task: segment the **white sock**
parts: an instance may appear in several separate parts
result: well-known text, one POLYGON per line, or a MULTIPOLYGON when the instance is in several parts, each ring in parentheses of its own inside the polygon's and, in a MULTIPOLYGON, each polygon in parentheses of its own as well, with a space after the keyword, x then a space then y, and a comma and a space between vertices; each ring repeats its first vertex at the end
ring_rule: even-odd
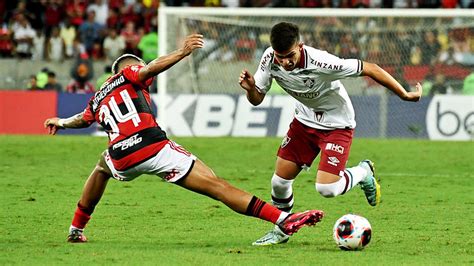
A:
POLYGON ((277 220, 276 225, 277 225, 283 221, 283 220, 289 216, 289 213, 282 211, 278 219, 277 220))
POLYGON ((352 180, 352 185, 347 189, 349 190, 358 184, 363 180, 365 179, 368 174, 366 169, 358 165, 350 168, 347 168, 343 171, 346 173, 341 173, 341 177, 345 178, 344 177, 344 175, 348 176, 353 179, 352 180))
POLYGON ((315 183, 315 187, 316 189, 322 196, 327 197, 334 197, 339 195, 343 193, 345 188, 346 182, 344 178, 340 178, 337 182, 326 184, 319 183, 315 183))
POLYGON ((315 185, 316 189, 319 193, 325 197, 334 197, 345 193, 350 190, 363 180, 364 180, 367 175, 367 170, 360 166, 356 166, 354 167, 348 168, 343 171, 342 170, 340 174, 340 178, 337 182, 326 184, 316 183, 315 185))
POLYGON ((282 211, 282 212, 279 217, 274 227, 274 230, 280 233, 281 234, 287 235, 280 229, 280 227, 278 225, 287 218, 290 214, 286 212, 282 211))
POLYGON ((294 202, 293 196, 292 185, 294 180, 287 180, 282 178, 275 174, 274 174, 271 180, 272 189, 271 193, 272 199, 272 204, 279 209, 288 212, 292 209, 294 202))
POLYGON ((72 225, 70 225, 69 232, 70 233, 72 233, 74 231, 78 231, 83 232, 84 229, 81 229, 76 227, 72 225))

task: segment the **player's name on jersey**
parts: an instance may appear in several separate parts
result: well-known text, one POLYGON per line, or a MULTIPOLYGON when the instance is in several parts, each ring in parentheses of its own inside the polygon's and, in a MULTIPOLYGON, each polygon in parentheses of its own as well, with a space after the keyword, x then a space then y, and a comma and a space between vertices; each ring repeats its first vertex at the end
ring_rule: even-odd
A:
POLYGON ((104 84, 98 92, 97 92, 93 101, 93 109, 95 110, 98 106, 101 100, 105 98, 111 91, 119 86, 125 82, 125 79, 123 75, 122 75, 110 83, 104 83, 104 84))

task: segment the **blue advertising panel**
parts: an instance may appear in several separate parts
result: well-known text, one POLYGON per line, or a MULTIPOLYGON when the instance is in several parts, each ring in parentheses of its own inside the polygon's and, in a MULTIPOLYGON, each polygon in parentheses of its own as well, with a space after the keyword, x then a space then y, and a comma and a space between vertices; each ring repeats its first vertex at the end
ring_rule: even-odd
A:
MULTIPOLYGON (((83 111, 87 107, 89 99, 94 95, 92 94, 80 94, 62 93, 58 93, 57 116, 63 118, 67 118, 72 116, 83 111)), ((63 130, 57 132, 60 134, 91 134, 97 131, 97 125, 92 125, 91 127, 82 129, 75 129, 63 130)))
POLYGON ((356 137, 365 137, 370 138, 379 137, 380 133, 380 124, 379 120, 380 114, 380 96, 350 96, 355 112, 356 125, 355 134, 356 137))
MULTIPOLYGON (((288 95, 270 95, 258 106, 251 106, 244 95, 216 94, 178 94, 167 95, 166 106, 167 125, 163 127, 170 136, 198 136, 213 137, 224 136, 247 137, 284 136, 293 117, 295 100, 288 95)), ((435 97, 423 97, 420 102, 406 102, 393 95, 386 98, 377 95, 371 96, 351 96, 356 116, 357 126, 355 132, 355 137, 380 138, 410 138, 464 140, 474 140, 474 97, 455 95, 439 95, 435 97)), ((58 93, 57 116, 65 118, 83 111, 87 104, 92 94, 78 94, 58 93)), ((103 135, 100 125, 94 124, 90 128, 60 131, 61 134, 98 134, 103 135)), ((158 95, 151 95, 153 111, 156 115, 156 106, 153 102, 158 102, 158 95)))
POLYGON ((424 97, 418 102, 410 102, 402 101, 398 96, 390 96, 388 100, 387 125, 386 138, 428 138, 426 127, 426 115, 428 106, 431 100, 431 97, 424 97))

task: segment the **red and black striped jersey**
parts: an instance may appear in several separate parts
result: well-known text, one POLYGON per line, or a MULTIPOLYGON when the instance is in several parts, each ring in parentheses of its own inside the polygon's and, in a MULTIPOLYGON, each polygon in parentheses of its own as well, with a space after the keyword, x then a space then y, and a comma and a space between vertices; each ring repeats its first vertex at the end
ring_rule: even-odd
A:
POLYGON ((90 100, 88 107, 84 110, 83 119, 90 123, 96 122, 102 125, 109 137, 109 154, 116 169, 122 171, 130 168, 154 156, 167 142, 166 133, 160 128, 155 119, 151 106, 151 101, 148 89, 154 78, 152 78, 143 83, 139 81, 138 75, 139 71, 143 66, 139 65, 132 65, 124 69, 119 73, 109 78, 101 87, 90 100))

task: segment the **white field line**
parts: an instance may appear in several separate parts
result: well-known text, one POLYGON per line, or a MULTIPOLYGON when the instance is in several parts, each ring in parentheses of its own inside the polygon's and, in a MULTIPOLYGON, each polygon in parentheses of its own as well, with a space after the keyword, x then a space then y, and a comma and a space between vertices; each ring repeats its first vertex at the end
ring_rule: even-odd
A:
POLYGON ((411 177, 428 178, 432 177, 437 178, 452 178, 453 176, 460 177, 474 178, 474 174, 472 173, 457 173, 452 175, 448 174, 420 174, 410 173, 406 173, 382 172, 378 172, 377 175, 384 176, 404 177, 411 177))

